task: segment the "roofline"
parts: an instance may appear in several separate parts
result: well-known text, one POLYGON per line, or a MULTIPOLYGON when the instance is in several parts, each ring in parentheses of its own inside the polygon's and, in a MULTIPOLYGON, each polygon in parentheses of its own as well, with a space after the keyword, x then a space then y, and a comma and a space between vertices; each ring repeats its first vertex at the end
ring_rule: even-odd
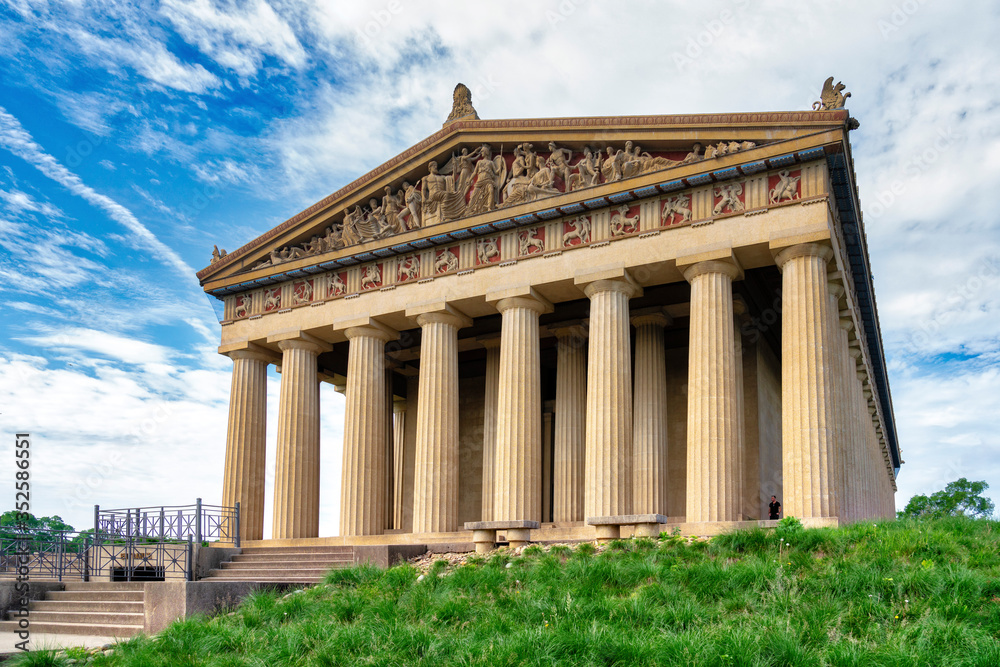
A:
POLYGON ((321 212, 332 204, 364 186, 392 169, 451 136, 470 130, 510 130, 599 128, 613 125, 616 130, 632 128, 667 126, 693 126, 701 128, 722 127, 743 127, 816 123, 820 125, 844 126, 849 116, 846 109, 830 111, 813 111, 631 116, 572 117, 539 119, 468 120, 453 122, 362 176, 223 257, 218 261, 197 272, 198 279, 204 284, 204 279, 219 272, 241 257, 251 252, 301 222, 321 212))

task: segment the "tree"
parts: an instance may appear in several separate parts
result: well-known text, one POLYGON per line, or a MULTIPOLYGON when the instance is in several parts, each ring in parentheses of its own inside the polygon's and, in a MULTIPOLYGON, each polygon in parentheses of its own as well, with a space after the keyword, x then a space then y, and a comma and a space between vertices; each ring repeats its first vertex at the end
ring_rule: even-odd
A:
POLYGON ((958 516, 967 516, 973 518, 990 518, 994 511, 994 501, 981 495, 990 486, 984 481, 969 482, 965 477, 948 484, 944 490, 936 492, 930 496, 922 495, 913 496, 903 510, 897 513, 899 517, 958 516))
POLYGON ((36 517, 29 513, 19 512, 13 510, 0 514, 0 537, 21 537, 27 535, 34 536, 55 531, 74 531, 73 527, 65 523, 59 516, 45 517, 36 517))

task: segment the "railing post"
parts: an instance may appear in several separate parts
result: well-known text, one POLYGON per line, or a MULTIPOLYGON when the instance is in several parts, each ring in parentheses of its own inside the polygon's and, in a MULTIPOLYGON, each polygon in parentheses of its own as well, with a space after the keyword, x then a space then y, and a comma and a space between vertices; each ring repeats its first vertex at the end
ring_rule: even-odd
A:
POLYGON ((176 533, 176 539, 180 540, 183 539, 183 531, 184 525, 182 510, 177 510, 176 533))
POLYGON ((58 581, 62 582, 64 567, 64 534, 62 531, 58 531, 59 541, 58 539, 57 554, 57 573, 58 581))
POLYGON ((193 553, 194 549, 191 534, 188 535, 187 554, 187 581, 194 581, 193 553))
POLYGON ((241 506, 239 501, 236 501, 235 508, 235 536, 234 545, 236 548, 240 548, 240 542, 241 536, 240 532, 241 516, 241 506))
POLYGON ((195 532, 195 538, 199 546, 203 542, 202 533, 202 499, 197 497, 196 502, 195 532))
POLYGON ((100 530, 100 507, 97 503, 94 506, 94 534, 95 540, 99 534, 100 530))
POLYGON ((84 535, 83 546, 83 554, 84 558, 83 571, 83 581, 89 582, 90 570, 90 538, 84 535))
POLYGON ((165 538, 165 511, 162 505, 160 509, 159 520, 159 538, 162 542, 165 538))

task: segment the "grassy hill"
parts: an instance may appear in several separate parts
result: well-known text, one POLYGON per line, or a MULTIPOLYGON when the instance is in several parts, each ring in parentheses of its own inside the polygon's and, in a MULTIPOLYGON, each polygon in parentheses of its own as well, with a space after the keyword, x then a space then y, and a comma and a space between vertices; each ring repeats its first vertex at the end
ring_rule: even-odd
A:
MULTIPOLYGON (((1000 661, 1000 522, 948 519, 857 524, 838 529, 800 530, 783 536, 757 529, 691 543, 678 537, 616 542, 600 553, 591 545, 545 549, 533 545, 519 556, 502 552, 452 568, 437 562, 424 577, 408 564, 381 571, 367 566, 331 572, 324 585, 284 597, 266 593, 253 596, 230 615, 178 622, 156 639, 136 638, 119 646, 111 656, 97 656, 91 664, 137 667, 204 665, 742 665, 957 665, 995 667, 1000 661)), ((63 664, 53 657, 36 654, 17 664, 63 664)))

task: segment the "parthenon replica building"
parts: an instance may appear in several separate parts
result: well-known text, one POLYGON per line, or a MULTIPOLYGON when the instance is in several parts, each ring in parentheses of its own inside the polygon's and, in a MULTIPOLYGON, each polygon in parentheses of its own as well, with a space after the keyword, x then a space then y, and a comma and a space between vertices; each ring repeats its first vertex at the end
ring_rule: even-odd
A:
POLYGON ((498 533, 510 541, 614 537, 623 526, 657 532, 674 523, 690 534, 710 534, 742 521, 766 519, 771 494, 805 524, 826 525, 892 515, 900 457, 849 138, 856 124, 831 78, 811 111, 504 120, 481 120, 464 85, 456 87, 452 112, 442 129, 234 252, 214 251, 212 264, 197 274, 206 292, 225 302, 220 351, 234 361, 222 503, 241 506, 243 540, 264 539, 266 374, 269 363, 280 368, 272 540, 324 539, 343 544, 456 542, 498 533), (346 394, 339 536, 320 536, 321 455, 319 382, 331 382, 346 394))

